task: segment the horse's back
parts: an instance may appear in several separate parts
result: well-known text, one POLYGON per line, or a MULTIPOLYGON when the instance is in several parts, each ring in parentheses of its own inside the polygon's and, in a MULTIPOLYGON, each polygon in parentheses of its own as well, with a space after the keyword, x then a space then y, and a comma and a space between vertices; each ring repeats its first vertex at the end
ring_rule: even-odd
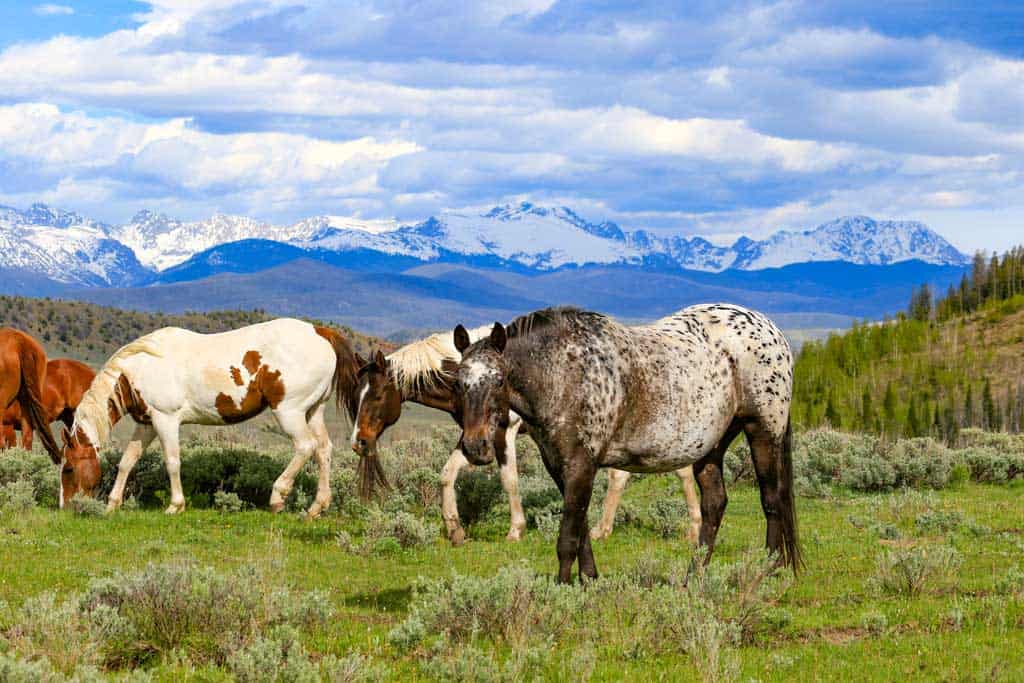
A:
POLYGON ((793 355, 789 344, 781 330, 766 316, 756 311, 732 304, 703 304, 689 307, 655 324, 670 323, 685 320, 699 326, 711 344, 718 344, 730 358, 738 395, 738 412, 742 416, 762 419, 773 432, 784 433, 789 416, 789 406, 792 394, 793 355))

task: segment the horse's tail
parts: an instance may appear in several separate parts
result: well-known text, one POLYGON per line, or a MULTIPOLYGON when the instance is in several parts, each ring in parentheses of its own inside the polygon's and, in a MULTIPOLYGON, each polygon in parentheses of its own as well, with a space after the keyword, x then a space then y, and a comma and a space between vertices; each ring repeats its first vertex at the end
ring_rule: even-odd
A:
POLYGON ((319 326, 315 328, 316 333, 328 341, 334 350, 336 358, 336 364, 332 382, 332 386, 338 408, 345 411, 351 420, 355 419, 358 410, 357 377, 358 367, 354 352, 345 337, 337 331, 329 328, 319 326))
POLYGON ((60 464, 62 457, 61 451, 50 429, 48 417, 42 403, 43 388, 40 384, 39 379, 41 370, 45 378, 45 364, 40 365, 39 359, 33 349, 25 349, 24 353, 20 354, 21 381, 17 397, 22 410, 34 430, 38 432, 46 450, 55 464, 60 464))
POLYGON ((798 535, 798 530, 794 492, 792 449, 792 427, 791 419, 787 421, 787 426, 782 445, 779 463, 779 514, 783 539, 783 560, 790 565, 795 573, 804 565, 798 535))

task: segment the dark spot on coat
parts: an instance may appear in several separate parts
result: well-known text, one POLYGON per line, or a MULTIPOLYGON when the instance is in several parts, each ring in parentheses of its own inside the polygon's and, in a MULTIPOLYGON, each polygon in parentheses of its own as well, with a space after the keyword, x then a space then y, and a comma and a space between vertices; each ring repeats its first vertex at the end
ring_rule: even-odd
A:
POLYGON ((244 384, 239 368, 233 366, 230 368, 230 372, 232 379, 237 386, 243 386, 244 384))
POLYGON ((250 350, 245 353, 242 362, 243 365, 247 370, 251 376, 257 373, 262 360, 262 356, 258 351, 250 350))
MULTIPOLYGON (((218 394, 215 400, 215 408, 226 423, 231 424, 246 420, 259 414, 267 407, 276 408, 285 396, 285 390, 280 371, 273 371, 264 364, 255 369, 240 404, 236 404, 234 398, 222 392, 218 394)), ((248 363, 254 357, 260 359, 260 353, 253 351, 248 351, 242 363, 249 369, 248 363)), ((235 377, 236 368, 232 368, 232 377, 235 377)))

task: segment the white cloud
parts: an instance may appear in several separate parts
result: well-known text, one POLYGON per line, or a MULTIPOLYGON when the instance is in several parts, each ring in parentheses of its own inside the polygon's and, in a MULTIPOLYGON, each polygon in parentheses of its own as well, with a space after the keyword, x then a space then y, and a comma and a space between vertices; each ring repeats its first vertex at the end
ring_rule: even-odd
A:
POLYGON ((34 6, 33 10, 34 13, 41 16, 64 16, 73 15, 75 12, 74 8, 66 5, 50 4, 42 4, 34 6))

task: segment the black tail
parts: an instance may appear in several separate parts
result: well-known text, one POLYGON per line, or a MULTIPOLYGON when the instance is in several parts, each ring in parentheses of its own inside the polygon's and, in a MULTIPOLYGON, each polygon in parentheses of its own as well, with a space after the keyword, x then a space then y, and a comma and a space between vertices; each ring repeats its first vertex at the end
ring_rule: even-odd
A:
POLYGON ((795 575, 804 565, 798 535, 798 529, 794 493, 792 451, 792 427, 790 419, 787 424, 778 465, 779 469, 778 483, 779 487, 779 514, 783 539, 783 559, 785 563, 792 567, 795 575))
POLYGON ((18 400, 22 410, 34 430, 40 437, 46 450, 55 464, 60 464, 62 457, 61 450, 51 432, 48 417, 42 405, 42 398, 43 388, 38 384, 39 368, 37 356, 29 350, 20 354, 21 380, 18 395, 18 400))

